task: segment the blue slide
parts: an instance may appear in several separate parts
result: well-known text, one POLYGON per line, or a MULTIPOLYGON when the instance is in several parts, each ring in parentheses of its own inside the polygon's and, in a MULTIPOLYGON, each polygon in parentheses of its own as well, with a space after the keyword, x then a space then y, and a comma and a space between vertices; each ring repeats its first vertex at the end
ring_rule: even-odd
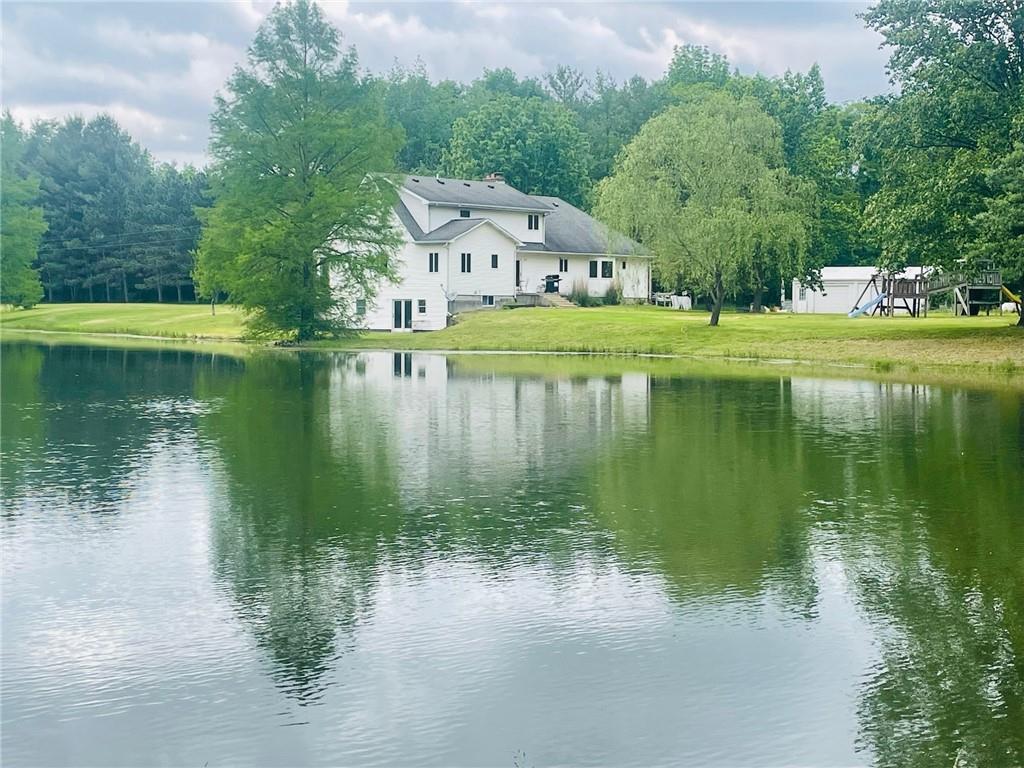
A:
POLYGON ((848 313, 848 318, 855 318, 870 310, 883 300, 886 296, 886 293, 881 293, 870 301, 848 313))

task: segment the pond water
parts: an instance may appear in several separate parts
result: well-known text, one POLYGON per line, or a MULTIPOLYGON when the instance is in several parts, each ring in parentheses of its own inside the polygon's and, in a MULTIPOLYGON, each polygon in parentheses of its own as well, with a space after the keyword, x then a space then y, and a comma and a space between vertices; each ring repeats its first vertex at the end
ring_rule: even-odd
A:
POLYGON ((134 350, 10 343, 3 345, 2 754, 5 765, 660 765, 818 765, 953 766, 1024 764, 1024 398, 1018 393, 770 375, 681 375, 637 362, 378 353, 213 355, 200 351, 134 350))

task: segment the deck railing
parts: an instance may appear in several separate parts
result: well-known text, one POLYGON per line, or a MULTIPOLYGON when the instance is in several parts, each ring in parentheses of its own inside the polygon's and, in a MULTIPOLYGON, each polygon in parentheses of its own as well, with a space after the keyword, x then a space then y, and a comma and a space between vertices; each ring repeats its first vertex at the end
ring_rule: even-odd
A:
POLYGON ((974 287, 1000 287, 1002 283, 1000 270, 984 269, 973 275, 966 275, 954 272, 932 273, 927 280, 927 289, 929 293, 945 290, 958 285, 966 285, 974 287))

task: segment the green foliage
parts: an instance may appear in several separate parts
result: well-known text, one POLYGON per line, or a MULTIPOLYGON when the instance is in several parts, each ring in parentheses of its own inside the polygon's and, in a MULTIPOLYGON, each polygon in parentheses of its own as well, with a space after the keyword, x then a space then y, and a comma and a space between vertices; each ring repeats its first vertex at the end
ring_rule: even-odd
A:
POLYGON ((451 137, 453 123, 466 112, 463 86, 449 80, 432 84, 421 61, 416 66, 410 70, 396 67, 388 76, 384 98, 385 110, 389 121, 403 125, 406 139, 396 161, 400 170, 416 173, 432 174, 441 172, 441 156, 451 137))
POLYGON ((566 107, 536 96, 525 98, 507 95, 496 98, 455 122, 451 143, 444 154, 443 164, 447 173, 455 177, 479 178, 493 171, 502 172, 509 184, 529 194, 545 194, 558 196, 576 205, 582 205, 589 185, 589 148, 586 138, 578 126, 574 114, 566 107))
POLYGON ((602 303, 601 299, 590 295, 586 280, 577 280, 573 285, 569 297, 570 301, 580 307, 591 307, 600 305, 602 303))
POLYGON ((669 87, 684 87, 701 84, 705 84, 720 87, 725 85, 730 76, 728 57, 711 51, 705 46, 691 45, 675 46, 665 79, 669 87))
POLYGON ((864 144, 876 150, 879 189, 866 208, 866 227, 881 247, 883 264, 896 267, 912 262, 955 268, 966 254, 1006 250, 999 239, 1002 228, 988 226, 983 216, 1001 194, 1012 194, 1012 188, 999 186, 1000 169, 1013 151, 1013 119, 1024 110, 1024 71, 1022 14, 1018 0, 992 0, 986 3, 965 3, 958 0, 924 0, 912 3, 884 0, 863 15, 869 26, 881 33, 893 51, 889 66, 901 87, 901 95, 879 102, 863 126, 864 144))
POLYGON ((204 173, 188 167, 180 171, 172 166, 155 166, 149 155, 108 116, 101 115, 88 122, 79 117, 34 124, 27 146, 26 162, 40 178, 40 200, 48 227, 39 250, 38 263, 49 300, 143 299, 162 298, 164 288, 175 288, 180 301, 183 289, 190 290, 189 270, 198 235, 198 222, 192 207, 202 204, 206 182, 204 173))
POLYGON ((383 177, 367 175, 391 169, 402 133, 386 121, 381 90, 373 80, 360 75, 355 50, 342 51, 338 34, 315 4, 301 0, 289 6, 277 5, 260 28, 249 50, 247 67, 238 67, 227 84, 227 96, 218 97, 212 122, 213 187, 216 201, 205 222, 195 275, 204 296, 222 290, 251 314, 250 331, 257 334, 285 331, 302 340, 340 331, 350 323, 348 312, 356 297, 373 296, 380 280, 393 276, 393 260, 400 238, 390 224, 395 191, 383 177))
POLYGON ((43 292, 38 273, 33 267, 41 238, 46 228, 42 209, 36 204, 39 188, 39 179, 28 172, 23 161, 26 138, 9 113, 5 113, 0 124, 0 303, 29 308, 41 300, 43 292))
POLYGON ((1024 137, 1002 160, 990 170, 987 180, 992 195, 986 199, 986 209, 978 215, 979 237, 972 255, 976 261, 991 261, 1004 269, 1004 281, 1021 280, 1024 276, 1024 137))
POLYGON ((620 305, 622 298, 622 289, 620 284, 616 281, 611 284, 602 298, 602 303, 605 305, 611 306, 620 305))
POLYGON ((750 99, 741 100, 720 91, 701 95, 670 109, 648 122, 619 158, 615 173, 599 185, 597 212, 608 224, 638 239, 656 253, 656 273, 662 281, 673 285, 685 281, 713 299, 712 325, 716 324, 724 297, 745 288, 762 289, 771 264, 785 277, 812 275, 815 267, 807 258, 808 227, 811 221, 808 184, 792 178, 784 167, 779 126, 750 99))
POLYGON ((575 106, 582 130, 588 136, 592 157, 590 172, 592 181, 596 182, 610 174, 616 157, 624 145, 634 137, 644 123, 669 103, 668 89, 661 83, 651 83, 637 75, 625 81, 620 85, 611 77, 599 71, 595 77, 590 93, 575 106))

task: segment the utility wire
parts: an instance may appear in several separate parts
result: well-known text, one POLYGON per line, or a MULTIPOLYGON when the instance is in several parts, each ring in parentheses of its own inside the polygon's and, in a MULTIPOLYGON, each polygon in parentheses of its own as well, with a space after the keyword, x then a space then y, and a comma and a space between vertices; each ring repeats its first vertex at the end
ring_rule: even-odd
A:
POLYGON ((143 240, 123 242, 100 243, 80 246, 66 245, 68 246, 52 244, 40 247, 37 252, 43 254, 67 251, 85 251, 108 250, 114 251, 123 249, 138 248, 153 246, 168 245, 180 242, 195 240, 195 236, 184 236, 176 238, 143 240))

